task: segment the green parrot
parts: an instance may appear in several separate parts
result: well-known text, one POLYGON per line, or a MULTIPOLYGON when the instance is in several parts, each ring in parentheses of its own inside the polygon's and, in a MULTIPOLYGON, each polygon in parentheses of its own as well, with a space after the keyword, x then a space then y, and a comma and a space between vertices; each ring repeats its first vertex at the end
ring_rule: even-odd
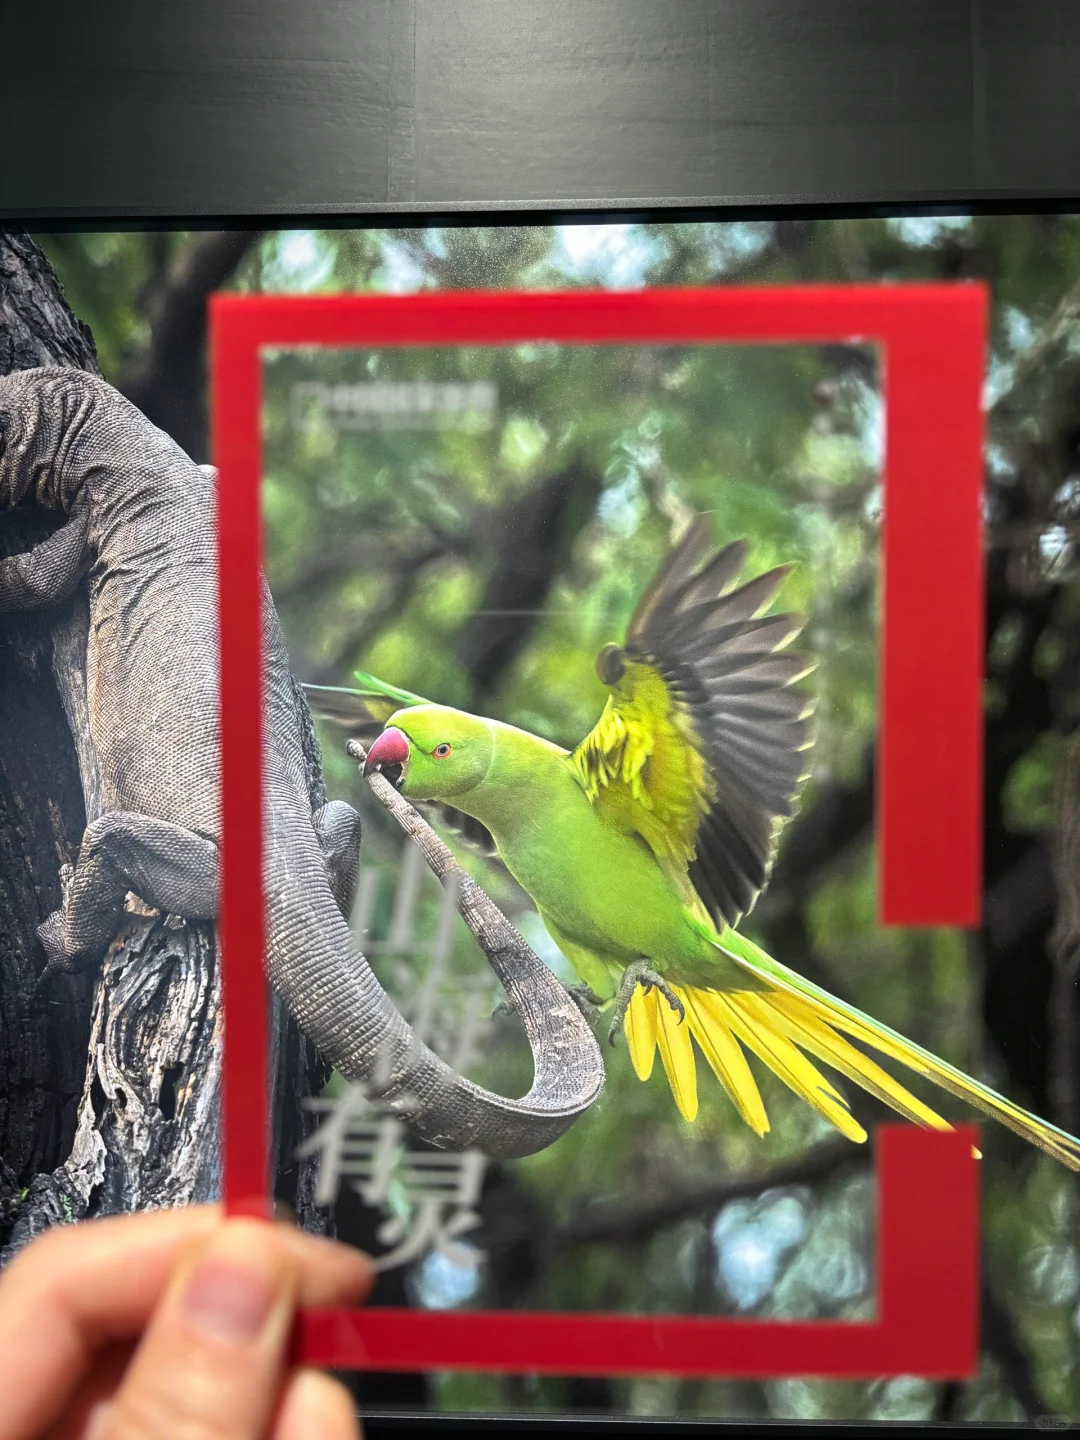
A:
POLYGON ((812 701, 798 683, 813 668, 785 649, 804 626, 801 615, 766 613, 788 570, 780 567, 739 586, 748 546, 739 541, 713 553, 704 516, 698 518, 662 565, 635 608, 624 646, 605 645, 596 668, 611 693, 593 730, 571 752, 514 726, 434 703, 358 672, 359 690, 312 687, 316 707, 340 720, 361 709, 383 729, 368 751, 365 771, 382 771, 410 801, 438 803, 445 818, 467 817, 475 836, 488 836, 505 866, 532 899, 551 938, 598 1000, 612 1005, 611 1039, 623 1030, 634 1069, 648 1080, 658 1051, 679 1112, 690 1122, 698 1111, 695 1043, 744 1122, 761 1137, 770 1123, 746 1053, 750 1052, 845 1136, 860 1143, 867 1135, 815 1060, 846 1077, 916 1123, 941 1130, 952 1127, 850 1041, 858 1042, 976 1106, 1074 1170, 1080 1168, 1080 1142, 777 962, 736 928, 767 882, 782 824, 793 814, 811 740, 812 701))

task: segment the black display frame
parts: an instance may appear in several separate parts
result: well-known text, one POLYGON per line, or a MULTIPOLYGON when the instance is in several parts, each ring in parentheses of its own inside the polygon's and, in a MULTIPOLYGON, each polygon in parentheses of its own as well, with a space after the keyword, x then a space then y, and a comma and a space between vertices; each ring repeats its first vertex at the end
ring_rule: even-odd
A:
POLYGON ((63 0, 45 8, 4 0, 0 31, 11 64, 0 97, 0 132, 10 139, 0 179, 0 220, 30 222, 177 219, 240 223, 252 217, 427 220, 483 214, 486 220, 605 212, 644 218, 675 212, 842 211, 842 207, 1057 208, 1080 195, 1080 9, 1064 0, 910 0, 902 7, 873 7, 860 0, 596 0, 551 0, 530 9, 513 0, 370 0, 347 7, 330 0, 194 0, 182 7, 146 7, 129 0, 103 0, 90 11, 63 0))

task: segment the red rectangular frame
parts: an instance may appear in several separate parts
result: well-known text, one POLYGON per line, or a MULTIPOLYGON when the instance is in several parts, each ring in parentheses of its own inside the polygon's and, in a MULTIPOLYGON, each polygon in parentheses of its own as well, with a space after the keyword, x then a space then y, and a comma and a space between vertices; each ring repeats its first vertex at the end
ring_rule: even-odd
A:
MULTIPOLYGON (((220 931, 225 969, 224 1196, 230 1212, 266 1214, 270 1195, 267 1138, 267 1002, 263 963, 260 591, 262 349, 295 346, 503 345, 533 341, 576 343, 872 343, 881 348, 886 425, 880 716, 875 815, 879 855, 879 914, 885 924, 972 926, 980 920, 983 719, 982 391, 988 304, 985 286, 828 286, 603 292, 439 294, 416 297, 215 295, 210 306, 214 462, 218 465, 223 827, 220 931)), ((567 1374, 795 1375, 964 1377, 977 1359, 977 1172, 970 1127, 945 1135, 888 1125, 877 1132, 878 1312, 874 1322, 799 1322, 485 1311, 444 1313, 381 1308, 304 1312, 297 1327, 297 1353, 307 1360, 345 1368, 458 1369, 567 1374)))

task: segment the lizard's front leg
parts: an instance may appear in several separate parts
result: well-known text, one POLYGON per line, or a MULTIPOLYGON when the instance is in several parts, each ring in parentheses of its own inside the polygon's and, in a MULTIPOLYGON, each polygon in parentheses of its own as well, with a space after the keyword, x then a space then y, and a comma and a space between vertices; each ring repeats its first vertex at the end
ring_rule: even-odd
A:
POLYGON ((73 592, 85 570, 89 521, 89 505, 80 494, 67 521, 49 537, 29 551, 0 559, 0 612, 33 608, 65 599, 73 592))
POLYGON ((77 970, 97 958, 112 939, 118 927, 129 890, 159 910, 197 920, 216 917, 219 852, 215 842, 181 826, 133 812, 107 812, 86 828, 75 867, 65 890, 63 907, 50 915, 37 930, 48 957, 49 969, 77 970))

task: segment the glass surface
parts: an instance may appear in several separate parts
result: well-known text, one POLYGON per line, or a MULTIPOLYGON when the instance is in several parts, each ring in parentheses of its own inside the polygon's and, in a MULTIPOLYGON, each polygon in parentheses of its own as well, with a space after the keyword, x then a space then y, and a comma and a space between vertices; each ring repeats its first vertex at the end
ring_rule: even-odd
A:
MULTIPOLYGON (((279 351, 264 357, 267 574, 299 679, 348 686, 357 668, 431 699, 509 721, 570 747, 594 724, 606 694, 592 667, 602 644, 620 641, 636 600, 689 513, 708 512, 714 541, 750 540, 745 576, 793 563, 777 605, 809 616, 797 646, 815 658, 818 733, 799 815, 783 833, 775 878, 743 928, 781 960, 1074 1134, 1080 1127, 1076 961, 1080 951, 1080 571, 1075 556, 1080 524, 1080 217, 951 215, 869 219, 268 232, 252 242, 224 284, 241 292, 316 293, 985 279, 992 296, 987 411, 986 921, 978 932, 886 930, 876 924, 871 759, 875 739, 882 415, 873 350, 861 346, 505 347, 279 351)), ((700 1059, 698 1119, 682 1120, 659 1066, 646 1084, 606 1041, 607 1089, 594 1109, 542 1154, 454 1177, 479 1221, 384 1274, 378 1299, 417 1307, 864 1318, 873 1307, 873 1236, 868 1147, 851 1145, 758 1066, 772 1130, 761 1141, 741 1122, 700 1059)), ((357 1378, 365 1404, 458 1411, 582 1412, 732 1418, 1001 1421, 1080 1416, 1080 1267, 1075 1176, 998 1126, 983 1123, 983 1356, 969 1383, 528 1378, 449 1374, 357 1378)), ((353 929, 388 990, 407 1008, 434 1003, 431 1039, 492 1089, 519 1094, 529 1082, 529 1049, 514 1018, 492 1013, 500 993, 462 922, 442 913, 441 889, 368 793, 334 726, 317 721, 329 795, 358 805, 365 825, 353 929)), ((43 237, 76 312, 93 327, 107 378, 133 387, 154 336, 153 285, 200 237, 122 233, 43 237)), ((346 1183, 335 1211, 340 1234, 384 1254, 416 1232, 417 1198, 399 1154, 370 1206, 346 1183)), ((524 893, 499 866, 463 850, 464 863, 561 978, 573 978, 524 893)), ((195 406, 157 419, 203 459, 200 384, 185 379, 195 406)), ((980 1117, 916 1079, 910 1088, 952 1120, 980 1117)), ((857 1113, 872 1125, 890 1114, 861 1097, 857 1113)))

